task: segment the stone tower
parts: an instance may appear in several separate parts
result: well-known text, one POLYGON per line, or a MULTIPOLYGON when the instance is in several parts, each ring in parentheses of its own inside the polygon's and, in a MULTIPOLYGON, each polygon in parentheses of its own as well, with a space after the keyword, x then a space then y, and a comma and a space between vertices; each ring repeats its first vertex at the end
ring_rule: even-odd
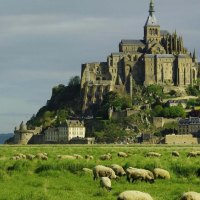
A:
POLYGON ((149 8, 149 15, 145 24, 144 29, 144 39, 146 43, 151 42, 154 40, 156 41, 160 41, 160 27, 154 14, 155 12, 154 8, 154 4, 153 0, 151 0, 149 8))

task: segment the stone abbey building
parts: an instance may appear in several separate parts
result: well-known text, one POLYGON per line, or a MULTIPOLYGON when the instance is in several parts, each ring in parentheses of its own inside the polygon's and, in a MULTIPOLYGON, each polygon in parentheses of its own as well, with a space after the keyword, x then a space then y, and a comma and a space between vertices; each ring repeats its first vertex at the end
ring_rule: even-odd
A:
POLYGON ((153 84, 158 84, 164 86, 164 88, 174 88, 172 89, 183 88, 194 83, 197 78, 198 70, 198 64, 195 50, 193 56, 184 46, 182 37, 178 36, 176 32, 172 34, 165 30, 161 30, 158 22, 155 16, 154 5, 153 0, 151 0, 149 8, 149 15, 144 26, 144 35, 142 40, 122 40, 119 44, 119 52, 113 53, 107 57, 107 62, 93 63, 87 63, 82 65, 81 84, 83 99, 83 111, 85 111, 92 105, 101 103, 103 99, 104 94, 110 91, 116 91, 122 93, 129 93, 132 97, 132 89, 133 81, 134 83, 146 86, 153 84))

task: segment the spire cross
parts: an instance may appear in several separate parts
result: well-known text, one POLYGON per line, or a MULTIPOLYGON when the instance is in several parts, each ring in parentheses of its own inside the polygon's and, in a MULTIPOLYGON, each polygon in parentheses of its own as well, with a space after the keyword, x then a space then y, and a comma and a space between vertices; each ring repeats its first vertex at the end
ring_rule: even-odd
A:
POLYGON ((153 16, 154 11, 155 13, 154 8, 154 0, 151 0, 150 3, 149 12, 150 16, 153 16))

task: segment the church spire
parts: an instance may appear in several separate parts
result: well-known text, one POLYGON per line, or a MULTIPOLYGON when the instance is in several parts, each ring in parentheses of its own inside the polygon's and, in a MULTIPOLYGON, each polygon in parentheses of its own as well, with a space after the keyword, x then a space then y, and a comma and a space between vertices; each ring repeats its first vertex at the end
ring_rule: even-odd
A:
POLYGON ((154 6, 154 0, 150 0, 149 9, 149 15, 145 24, 144 29, 144 38, 145 42, 153 41, 154 40, 158 42, 161 40, 160 33, 160 27, 155 16, 154 11, 155 13, 154 6))
POLYGON ((155 12, 154 7, 154 0, 152 0, 150 1, 149 14, 151 16, 153 16, 154 12, 155 12))
POLYGON ((193 62, 197 62, 196 49, 194 49, 193 56, 193 62))

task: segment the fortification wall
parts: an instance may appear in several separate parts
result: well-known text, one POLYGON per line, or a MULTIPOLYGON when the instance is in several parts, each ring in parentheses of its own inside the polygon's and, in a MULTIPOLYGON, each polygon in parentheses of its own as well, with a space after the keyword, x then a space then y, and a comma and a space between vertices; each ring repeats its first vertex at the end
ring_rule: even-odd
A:
POLYGON ((173 135, 166 135, 165 140, 165 144, 198 144, 199 140, 198 138, 194 138, 191 134, 185 135, 177 135, 171 134, 173 135))

